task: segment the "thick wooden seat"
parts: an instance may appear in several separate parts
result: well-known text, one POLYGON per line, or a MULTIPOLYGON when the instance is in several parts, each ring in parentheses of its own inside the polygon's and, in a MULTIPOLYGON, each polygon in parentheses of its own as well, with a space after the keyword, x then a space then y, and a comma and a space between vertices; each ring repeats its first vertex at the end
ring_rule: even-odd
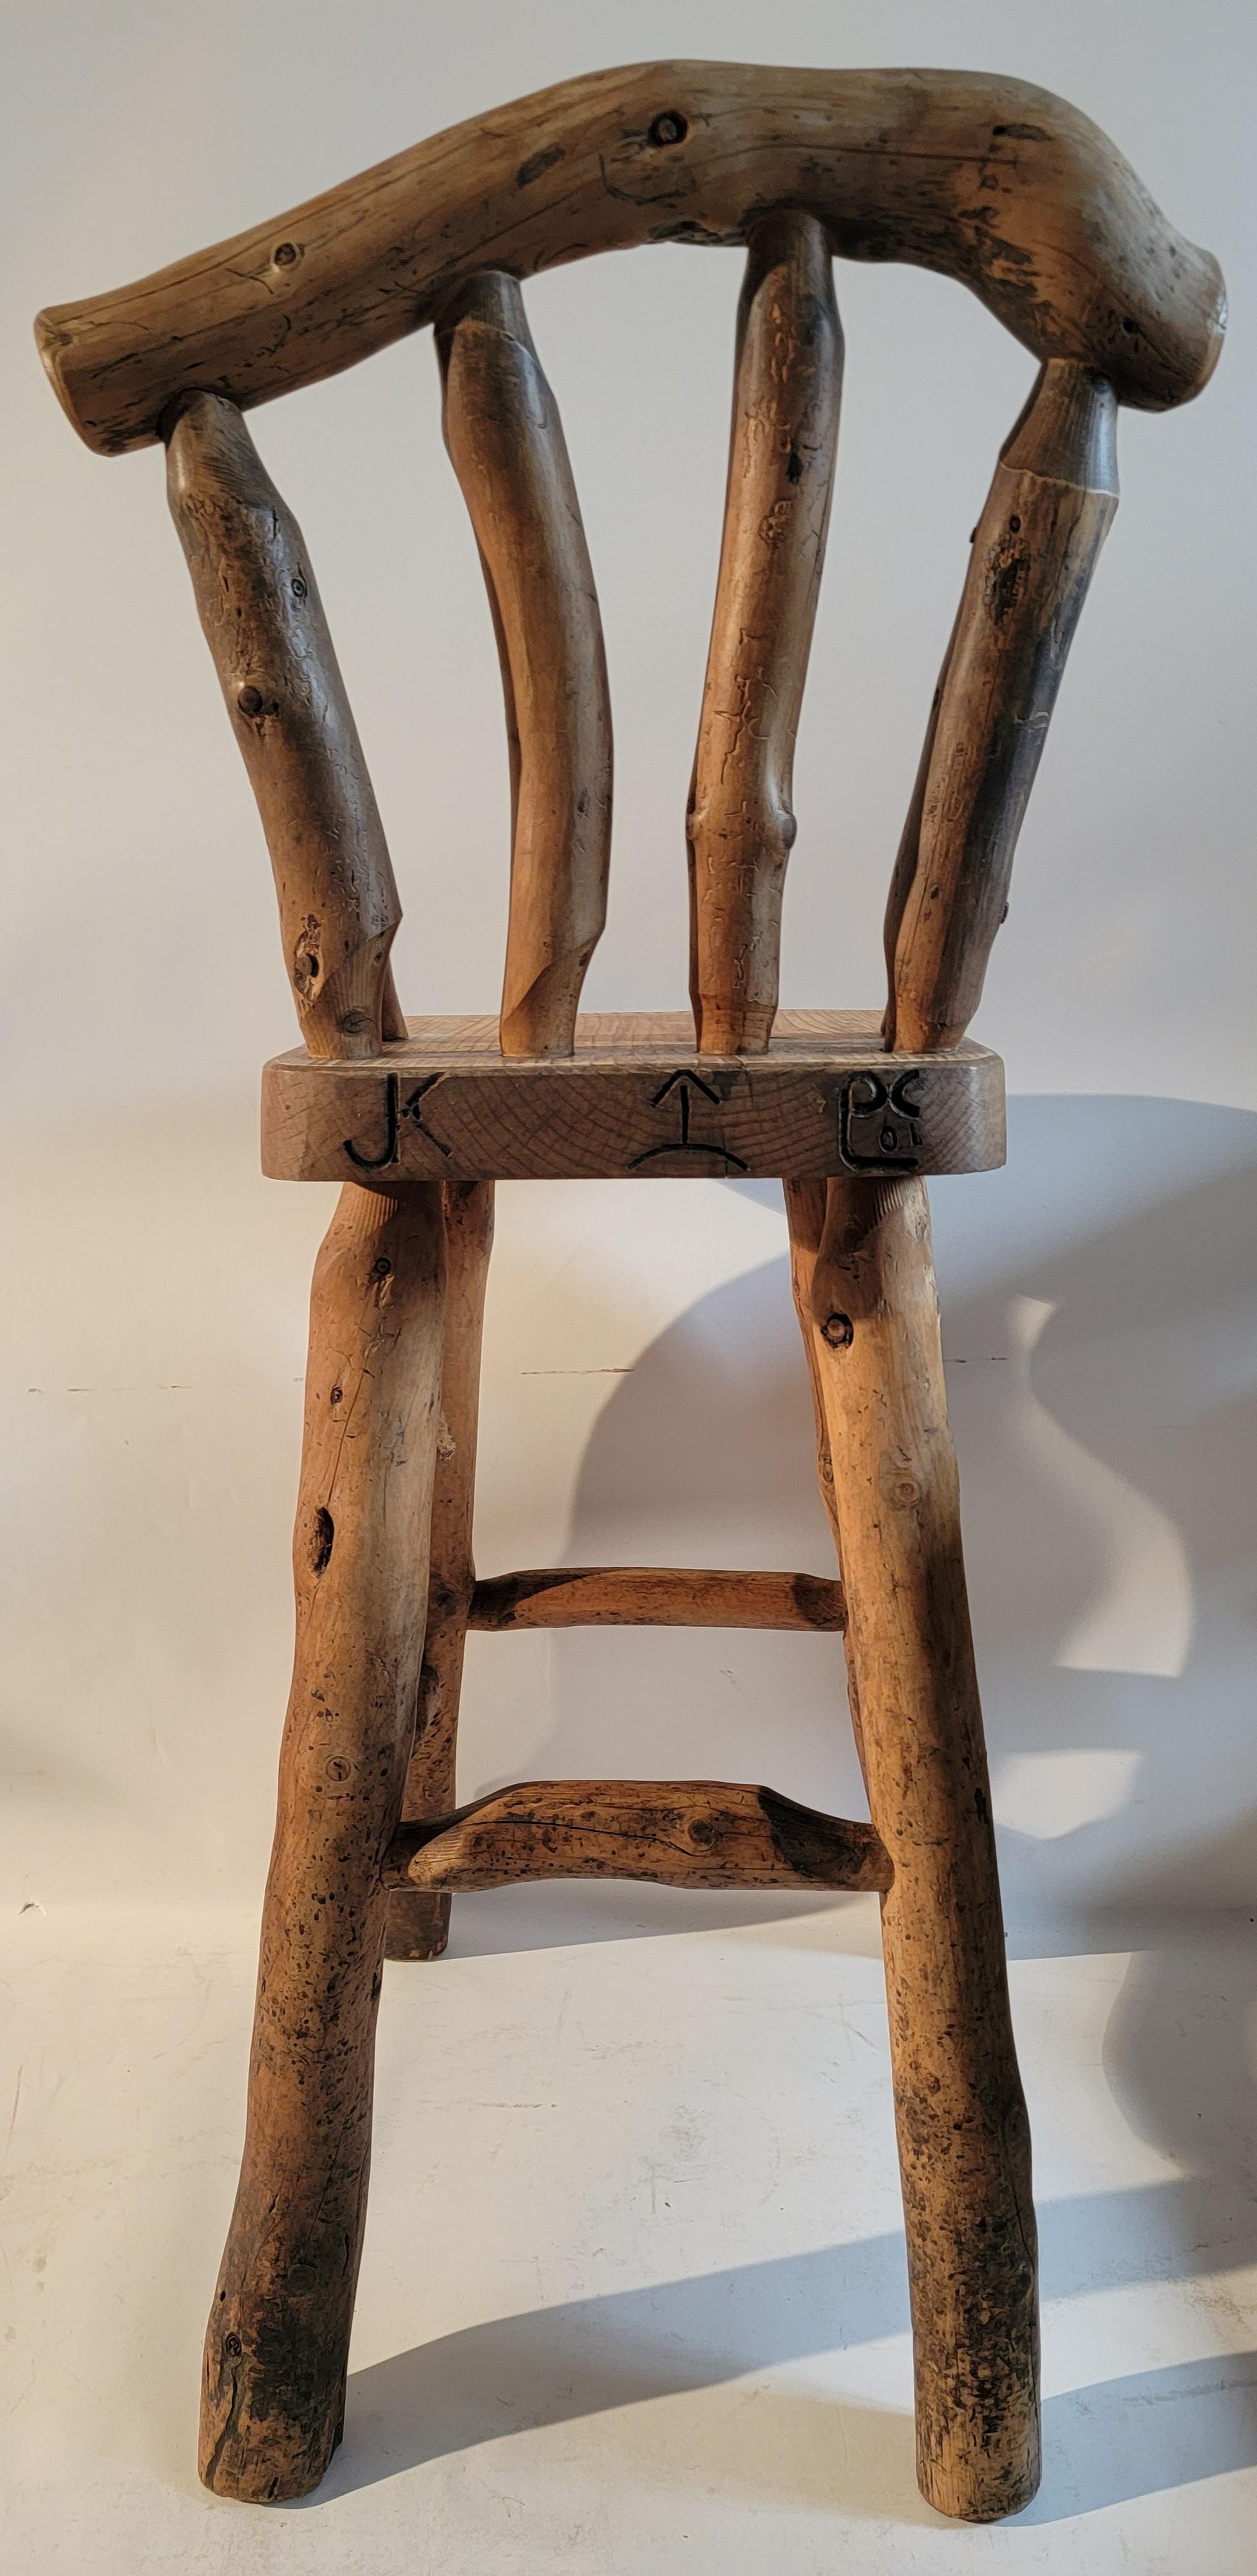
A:
POLYGON ((391 1183, 403 1180, 747 1175, 817 1178, 844 1172, 931 1173, 984 1171, 1003 1163, 1005 1147, 1003 1068, 997 1056, 967 1039, 937 1053, 886 1053, 877 1012, 778 1011, 767 1050, 750 1056, 698 1054, 689 1014, 584 1014, 576 1020, 573 1053, 533 1060, 502 1056, 495 1018, 434 1016, 409 1020, 407 1039, 387 1045, 375 1059, 319 1060, 300 1047, 266 1065, 263 1078, 263 1169, 273 1178, 391 1183))
POLYGON ((40 317, 39 341, 61 401, 89 444, 107 454, 164 440, 170 499, 232 728, 253 783, 274 870, 285 962, 304 1045, 265 1068, 262 1150, 272 1176, 343 1183, 315 1272, 294 1559, 298 1635, 263 1924, 244 2162, 205 2344, 201 2472, 215 2492, 270 2502, 316 2486, 339 2439, 370 2150, 374 2025, 384 1960, 438 1957, 455 1891, 558 1876, 628 1876, 682 1886, 865 1889, 879 1892, 914 2331, 918 2478, 940 2511, 984 2521, 1027 2504, 1039 2479, 1037 2279, 1028 2131, 1010 2019, 990 1795, 970 1628, 923 1175, 988 1170, 1004 1160, 1002 1066, 966 1035, 1005 909, 1015 845, 1079 613, 1117 502, 1117 406, 1163 409, 1199 392, 1217 359, 1225 305, 1217 263, 1175 234, 1109 141, 1067 104, 1025 84, 953 72, 839 72, 667 63, 603 72, 496 111, 152 279, 40 317), (476 1580, 472 1543, 481 1333, 497 1178, 781 1176, 820 1475, 842 1575, 650 1567, 529 1568, 476 1580), (833 257, 910 260, 965 282, 1034 354, 1039 373, 999 457, 978 524, 890 885, 885 1012, 778 1010, 780 907, 796 833, 791 770, 834 482, 843 356, 833 257), (243 412, 434 324, 447 447, 473 523, 501 660, 512 809, 510 913, 500 1014, 404 1020, 389 960, 401 909, 386 840, 301 531, 254 449, 243 412), (563 259, 656 240, 745 244, 723 541, 686 830, 692 1016, 577 1015, 584 976, 605 920, 612 809, 612 718, 596 591, 559 414, 528 327, 520 280, 563 259), (581 1624, 719 1625, 841 1632, 870 1819, 823 1816, 770 1788, 711 1781, 529 1782, 459 1805, 455 1746, 465 1634, 581 1624))

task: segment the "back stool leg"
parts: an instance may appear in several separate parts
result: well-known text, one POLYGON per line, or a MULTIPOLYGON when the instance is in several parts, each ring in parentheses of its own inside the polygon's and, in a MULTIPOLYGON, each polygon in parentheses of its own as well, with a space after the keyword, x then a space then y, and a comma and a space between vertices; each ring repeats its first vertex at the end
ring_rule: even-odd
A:
POLYGON ((339 2436, 369 2166, 374 2035, 385 1927, 382 1857, 398 1822, 413 1729, 422 1648, 427 1544, 441 1366, 444 1237, 438 1184, 417 1184, 393 1198, 351 1186, 344 1189, 314 1273, 301 1480, 294 1544, 297 1627, 294 1675, 281 1756, 277 1827, 264 1905, 244 2157, 234 2212, 206 2337, 200 2474, 214 2492, 256 2502, 295 2498, 318 2484, 339 2436))
MULTIPOLYGON (((415 1740, 401 1812, 406 1823, 450 1813, 456 1805, 456 1743, 466 1630, 474 1576, 472 1540, 483 1312, 494 1221, 494 1183, 456 1182, 443 1185, 447 1275, 439 1428, 432 1505, 426 1630, 415 1740)), ((449 1891, 395 1890, 389 1896, 385 1951, 389 1959, 430 1961, 445 1951, 449 1931, 451 1900, 449 1891)))
POLYGON ((1037 2280, 1028 2126, 1014 2051, 986 1762, 962 1561, 957 1474, 947 1419, 926 1190, 919 1180, 844 1180, 786 1185, 797 1295, 830 1455, 849 1621, 848 1640, 872 1819, 894 1862, 894 1883, 882 1901, 885 1966, 914 2333, 918 2478, 935 2509, 976 2522, 1015 2512, 1035 2493, 1039 2475, 1037 2280))

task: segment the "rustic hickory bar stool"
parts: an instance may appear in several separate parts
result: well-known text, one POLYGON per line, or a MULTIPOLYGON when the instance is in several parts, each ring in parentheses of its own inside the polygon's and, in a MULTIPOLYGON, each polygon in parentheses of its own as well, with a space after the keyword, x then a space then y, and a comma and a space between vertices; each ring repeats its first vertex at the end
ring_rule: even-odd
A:
POLYGON ((985 1756, 971 1645, 923 1174, 990 1169, 1003 1159, 1002 1066, 965 1037, 1005 902, 1014 845, 1081 602, 1116 503, 1116 406, 1164 409, 1194 396, 1216 363, 1224 311, 1217 265, 1172 231, 1107 138, 1068 105, 1022 83, 951 72, 807 71, 680 63, 597 73, 444 133, 279 219, 120 291, 43 315, 40 346, 63 405, 88 443, 106 455, 165 440, 173 512, 272 858, 302 1045, 264 1073, 265 1170, 343 1185, 315 1273, 295 1565, 298 1640, 264 1919, 243 2173, 206 2341, 201 2472, 216 2492, 263 2501, 313 2488, 339 2437, 369 2158, 374 2024, 383 1957, 433 1958, 445 1944, 451 1891, 552 1876, 628 1876, 689 1886, 880 1890, 915 2342, 919 2480, 942 2512, 984 2520, 1024 2506, 1039 2477, 1036 2272, 1028 2133, 1011 2032, 985 1756), (471 1530, 481 1320, 496 1177, 733 1173, 784 1178, 798 1306, 843 1584, 802 1575, 613 1567, 473 1576, 471 1530), (831 256, 908 260, 966 282, 1040 363, 981 515, 889 896, 887 1014, 777 1010, 779 907, 792 840, 791 761, 832 493, 842 355, 831 256), (300 530, 260 465, 241 411, 342 368, 429 322, 436 326, 447 445, 476 529, 501 653, 514 801, 509 930, 501 1018, 401 1018, 388 962, 399 910, 391 863, 300 530), (519 278, 586 253, 657 241, 745 243, 724 538, 689 814, 693 1018, 576 1017, 582 979, 604 919, 611 808, 611 727, 597 599, 559 420, 525 320, 519 278), (455 1734, 464 1632, 589 1622, 845 1629, 851 1698, 872 1823, 838 1821, 763 1788, 706 1782, 532 1782, 456 1807, 455 1734))

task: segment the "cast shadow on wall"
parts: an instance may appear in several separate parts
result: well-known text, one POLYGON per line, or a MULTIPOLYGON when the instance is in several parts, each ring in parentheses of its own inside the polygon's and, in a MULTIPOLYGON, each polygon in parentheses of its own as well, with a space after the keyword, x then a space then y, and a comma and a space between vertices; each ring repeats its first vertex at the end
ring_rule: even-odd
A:
MULTIPOLYGON (((1015 1950, 1135 1950, 1105 2041, 1105 2073, 1130 2126, 1179 2169, 1168 2181, 1053 2201, 1040 2209, 1045 2307, 1083 2294, 1234 2272, 1257 2261, 1257 2113, 1247 2036, 1257 1977, 1233 1924, 1257 1911, 1257 1745, 1251 1727, 1253 1493, 1257 1475, 1250 1316, 1257 1270, 1257 1117, 1184 1103, 1077 1099, 1019 1103, 1009 1175, 935 1192, 944 1321, 996 1799, 1013 1812, 1001 1853, 1015 1950), (965 1188, 1003 1191, 979 1238, 966 1236, 965 1188), (1190 2010, 1181 2009, 1185 1942, 1194 1949, 1190 2010)), ((529 2426, 575 2420, 905 2331, 907 2304, 902 2238, 895 2234, 491 2321, 355 2373, 334 2486, 356 2486, 529 2426)), ((670 1536, 704 1517, 737 1563, 738 1496, 752 1479, 747 1521, 780 1498, 783 1561, 824 1566, 825 1523, 801 1524, 811 1433, 783 1259, 721 1288, 659 1338, 610 1399, 587 1448, 568 1537, 569 1563, 675 1552, 631 1543, 671 1508, 670 1536)), ((1257 2353, 1246 2350, 1106 2381, 1052 2398, 1045 2411, 1046 2483, 1023 2521, 1045 2523, 1257 2464, 1257 2353)), ((650 1771, 668 1728, 684 1747, 675 1769, 735 1776, 749 1743, 759 1750, 742 1773, 817 1794, 826 1762, 833 1804, 859 1784, 831 1749, 839 1678, 826 1640, 786 1640, 817 1665, 776 1696, 770 1730, 752 1707, 741 1742, 698 1741, 642 1699, 643 1669, 623 1697, 591 1687, 589 1662, 559 1660, 543 1770, 650 1771)), ((932 2519, 913 2489, 911 2423, 895 2411, 842 2404, 842 2442, 818 2394, 764 2391, 757 2435, 741 2410, 703 2465, 715 2485, 900 2521, 932 2519)), ((523 1889, 455 1905, 456 1946, 628 1936, 814 1909, 809 1900, 728 1900, 610 1889, 523 1889)), ((664 2475, 644 2417, 643 2464, 664 2475)), ((840 1947, 845 1899, 829 1907, 840 1947)))
MULTIPOLYGON (((1004 1174, 932 1186, 949 1395, 961 1467, 967 1563, 1011 1921, 1053 1910, 1245 1906, 1257 1892, 1257 1737, 1250 1722, 1257 1585, 1252 1497, 1257 1486, 1257 1397, 1252 1310, 1257 1294, 1257 1115, 1169 1100, 1044 1098, 1013 1102, 1011 1160, 1004 1174)), ((783 1255, 723 1285, 679 1317, 618 1380, 585 1448, 561 1557, 567 1562, 773 1563, 829 1572, 834 1558, 814 1486, 812 1417, 783 1255)), ((837 1639, 722 1632, 566 1631, 543 1641, 544 1732, 527 1756, 534 1776, 764 1776, 789 1793, 848 1812, 864 1812, 837 1639)), ((458 1903, 462 1942, 476 1948, 731 1920, 729 1897, 550 1886, 458 1903)), ((469 1646, 467 1795, 520 1774, 498 1732, 485 1741, 478 1708, 524 1640, 474 1637, 469 1646)), ((747 1921, 818 1901, 752 1899, 747 1921)), ((777 1206, 775 1183, 733 1184, 777 1206)))

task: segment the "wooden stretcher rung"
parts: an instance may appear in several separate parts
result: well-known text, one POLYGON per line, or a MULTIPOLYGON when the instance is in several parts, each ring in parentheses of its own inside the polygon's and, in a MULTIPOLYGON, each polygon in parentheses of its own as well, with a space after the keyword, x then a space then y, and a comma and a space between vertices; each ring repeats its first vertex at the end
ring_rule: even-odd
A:
POLYGON ((477 1630, 496 1631, 584 1626, 652 1625, 775 1630, 841 1631, 847 1623, 842 1585, 834 1580, 801 1573, 646 1567, 531 1569, 506 1573, 474 1584, 468 1625, 477 1630))
POLYGON ((630 1780, 519 1783, 444 1817, 402 1826, 386 1854, 384 1874, 388 1887, 479 1891, 530 1879, 621 1878, 696 1888, 887 1890, 893 1875, 889 1854, 870 1824, 821 1814, 765 1787, 717 1782, 662 1782, 630 1780))

